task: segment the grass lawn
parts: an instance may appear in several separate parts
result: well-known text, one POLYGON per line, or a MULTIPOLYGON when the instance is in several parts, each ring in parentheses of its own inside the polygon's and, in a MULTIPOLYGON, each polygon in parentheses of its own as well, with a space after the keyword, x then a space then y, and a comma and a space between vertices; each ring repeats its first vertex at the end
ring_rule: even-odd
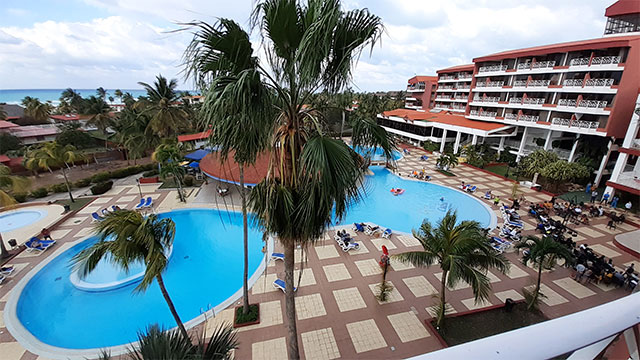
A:
POLYGON ((93 197, 83 197, 81 198, 74 198, 75 202, 72 203, 69 199, 55 201, 56 204, 64 206, 65 205, 70 205, 71 212, 79 209, 94 199, 93 197))
POLYGON ((455 177, 456 175, 454 173, 447 171, 439 169, 437 169, 438 172, 450 177, 455 177))
POLYGON ((520 328, 548 320, 539 312, 532 312, 527 310, 526 303, 516 303, 511 312, 507 312, 504 308, 489 310, 456 317, 449 317, 444 319, 443 325, 438 331, 449 346, 453 346, 520 328))
MULTIPOLYGON (((177 188, 177 186, 173 178, 170 178, 163 181, 161 187, 160 185, 159 189, 166 189, 177 188)), ((205 181, 199 180, 194 180, 193 188, 194 187, 200 187, 204 182, 205 181)), ((190 187, 186 187, 183 183, 183 188, 188 188, 190 187)))
MULTIPOLYGON (((506 177, 508 167, 505 165, 495 165, 491 166, 488 166, 483 169, 494 173, 498 175, 506 177)), ((515 180, 519 180, 515 174, 515 168, 509 168, 509 174, 508 178, 515 180)))

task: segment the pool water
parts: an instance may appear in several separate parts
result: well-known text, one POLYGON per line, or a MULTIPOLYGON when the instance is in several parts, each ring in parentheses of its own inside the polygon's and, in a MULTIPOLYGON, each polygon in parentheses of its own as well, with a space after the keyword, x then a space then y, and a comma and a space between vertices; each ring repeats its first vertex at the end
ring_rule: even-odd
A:
POLYGON ((34 211, 36 210, 20 210, 4 214, 0 214, 0 232, 6 232, 15 230, 22 227, 27 226, 36 222, 46 216, 46 211, 42 210, 34 211))
POLYGON ((484 227, 490 227, 493 214, 477 199, 458 190, 422 181, 407 180, 399 177, 382 167, 370 167, 375 176, 366 176, 364 189, 366 194, 364 198, 349 209, 345 218, 340 224, 351 224, 355 222, 371 222, 396 231, 408 232, 419 227, 424 219, 434 224, 442 218, 448 209, 456 210, 459 220, 476 220, 484 227), (396 196, 389 191, 393 188, 400 188, 406 190, 403 194, 396 196))
MULTIPOLYGON (((98 240, 94 237, 71 248, 52 260, 27 283, 18 301, 17 315, 23 326, 42 342, 53 346, 74 349, 100 348, 128 343, 137 340, 136 333, 150 324, 157 323, 168 328, 175 327, 175 323, 155 281, 144 293, 131 293, 138 283, 103 292, 90 292, 77 289, 69 280, 71 269, 69 261, 75 254, 98 240)), ((242 217, 241 213, 205 209, 174 210, 160 216, 172 218, 176 225, 176 234, 172 254, 163 278, 168 292, 173 301, 182 320, 186 322, 226 300, 242 287, 243 262, 242 217)), ((249 229, 249 274, 253 274, 264 257, 262 250, 262 234, 256 230, 249 229)))
MULTIPOLYGON (((375 162, 385 161, 385 157, 384 152, 381 148, 374 149, 370 147, 358 147, 353 148, 356 152, 364 157, 368 157, 375 162)), ((392 153, 392 157, 395 162, 401 158, 402 158, 402 154, 398 151, 394 150, 392 153)))

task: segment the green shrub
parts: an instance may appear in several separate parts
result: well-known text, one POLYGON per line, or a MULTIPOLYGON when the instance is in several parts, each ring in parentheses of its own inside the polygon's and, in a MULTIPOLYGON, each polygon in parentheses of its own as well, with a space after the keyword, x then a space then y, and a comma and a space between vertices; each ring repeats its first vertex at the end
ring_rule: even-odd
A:
POLYGON ((156 169, 155 169, 148 171, 144 172, 142 176, 146 178, 157 176, 159 173, 160 172, 156 169))
POLYGON ((91 191, 93 195, 98 195, 103 194, 110 190, 111 189, 113 185, 113 181, 108 181, 106 182, 101 182, 91 187, 91 191))
POLYGON ((186 175, 183 181, 185 186, 189 187, 194 185, 195 180, 194 176, 190 175, 186 175))
POLYGON ((143 171, 150 171, 154 169, 157 169, 157 167, 156 163, 151 163, 147 164, 141 165, 140 166, 142 170, 143 171))
POLYGON ((59 183, 50 186, 49 190, 54 193, 60 193, 67 192, 67 188, 65 183, 59 183))
POLYGON ((46 188, 42 187, 31 191, 30 196, 36 198, 40 198, 44 197, 48 195, 48 191, 46 188))
POLYGON ((74 186, 80 188, 88 186, 91 184, 91 178, 83 178, 85 179, 81 179, 75 182, 74 186))
POLYGON ((101 172, 96 174, 91 177, 91 182, 96 184, 104 182, 111 179, 111 173, 109 172, 101 172))
POLYGON ((28 195, 27 193, 23 193, 19 192, 21 193, 15 193, 12 195, 15 200, 20 203, 22 203, 26 201, 28 195))
POLYGON ((425 150, 433 152, 434 151, 438 151, 440 148, 440 144, 430 141, 426 141, 423 143, 423 147, 425 150))

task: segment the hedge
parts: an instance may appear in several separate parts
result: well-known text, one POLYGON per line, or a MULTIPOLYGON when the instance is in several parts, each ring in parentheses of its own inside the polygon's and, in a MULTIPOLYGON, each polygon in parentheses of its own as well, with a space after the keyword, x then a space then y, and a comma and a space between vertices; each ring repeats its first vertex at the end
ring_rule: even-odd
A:
POLYGON ((86 187, 90 185, 91 183, 91 178, 86 178, 78 180, 74 184, 74 186, 78 188, 86 187))
POLYGON ((95 185, 90 188, 91 191, 93 195, 98 195, 103 194, 110 190, 111 189, 113 185, 113 181, 110 181, 106 182, 102 182, 95 185))
POLYGON ((51 185, 49 188, 50 191, 54 193, 60 193, 67 192, 67 188, 65 183, 59 183, 57 184, 51 185))
POLYGON ((48 195, 48 191, 46 188, 42 187, 31 191, 30 196, 36 198, 40 198, 44 197, 48 195))
POLYGON ((94 174, 91 178, 91 182, 94 183, 101 183, 111 179, 111 173, 109 172, 99 172, 101 173, 94 174))
POLYGON ((17 202, 22 203, 26 201, 28 194, 26 193, 14 193, 12 196, 17 202))

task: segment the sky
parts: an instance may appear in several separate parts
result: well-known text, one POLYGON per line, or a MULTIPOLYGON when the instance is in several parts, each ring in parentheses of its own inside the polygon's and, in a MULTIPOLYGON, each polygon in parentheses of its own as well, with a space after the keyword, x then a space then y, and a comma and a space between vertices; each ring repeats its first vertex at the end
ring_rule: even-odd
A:
MULTIPOLYGON (((181 71, 181 56, 191 37, 188 32, 171 32, 180 28, 180 23, 197 20, 213 23, 220 17, 230 18, 248 27, 248 19, 255 0, 0 0, 0 89, 99 88, 139 89, 138 81, 151 82, 157 74, 178 79, 183 89, 193 88, 192 83, 181 71)), ((385 34, 372 53, 364 52, 355 69, 352 89, 356 91, 386 91, 404 89, 407 79, 415 75, 435 75, 436 70, 451 66, 470 63, 476 57, 506 50, 602 36, 605 23, 604 10, 616 0, 343 0, 344 9, 366 8, 383 19, 385 34)))

